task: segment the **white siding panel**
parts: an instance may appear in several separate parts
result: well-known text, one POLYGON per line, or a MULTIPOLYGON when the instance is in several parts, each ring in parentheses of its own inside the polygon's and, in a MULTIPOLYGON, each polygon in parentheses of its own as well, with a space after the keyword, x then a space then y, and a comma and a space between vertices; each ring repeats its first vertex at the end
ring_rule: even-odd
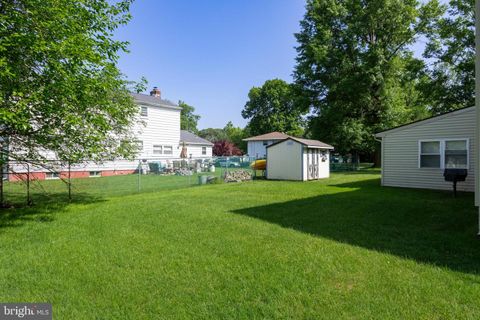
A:
POLYGON ((302 149, 302 145, 297 142, 289 140, 268 148, 267 171, 267 179, 290 180, 303 180, 302 171, 302 164, 303 158, 302 149))
POLYGON ((449 116, 437 120, 407 128, 386 134, 383 138, 382 181, 385 186, 449 190, 452 190, 452 182, 444 182, 443 169, 419 168, 418 163, 419 152, 418 147, 419 140, 438 139, 469 138, 469 166, 467 181, 458 183, 458 190, 465 191, 475 191, 476 140, 475 133, 475 108, 470 110, 456 114, 454 112, 449 116))

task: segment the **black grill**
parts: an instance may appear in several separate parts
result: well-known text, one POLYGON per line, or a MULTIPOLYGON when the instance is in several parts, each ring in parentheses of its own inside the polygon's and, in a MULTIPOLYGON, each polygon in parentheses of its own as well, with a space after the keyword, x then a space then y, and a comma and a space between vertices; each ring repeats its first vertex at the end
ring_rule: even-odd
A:
POLYGON ((455 198, 457 191, 456 193, 457 182, 461 182, 465 181, 468 174, 468 173, 467 169, 460 169, 449 168, 445 169, 444 174, 445 181, 453 182, 453 187, 455 198))

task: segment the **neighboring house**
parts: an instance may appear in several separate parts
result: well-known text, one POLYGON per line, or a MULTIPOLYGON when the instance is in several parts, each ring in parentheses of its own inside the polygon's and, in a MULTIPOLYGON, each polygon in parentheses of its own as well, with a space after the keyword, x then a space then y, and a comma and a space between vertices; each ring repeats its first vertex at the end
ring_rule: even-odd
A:
POLYGON ((267 179, 284 180, 295 180, 299 181, 314 180, 324 178, 328 178, 330 174, 330 165, 329 156, 330 150, 334 150, 332 146, 317 140, 304 139, 293 137, 289 137, 265 147, 267 148, 267 179))
POLYGON ((267 153, 266 148, 268 146, 279 141, 281 141, 289 137, 289 136, 283 133, 279 132, 271 132, 269 133, 244 139, 242 141, 247 141, 247 152, 248 156, 258 158, 256 159, 266 158, 267 153))
MULTIPOLYGON (((71 177, 77 178, 82 177, 92 177, 130 174, 136 172, 139 167, 139 160, 159 162, 163 165, 171 165, 172 161, 180 159, 180 155, 184 141, 187 147, 187 153, 191 154, 193 158, 210 158, 212 154, 212 147, 211 143, 188 132, 180 131, 180 116, 181 108, 168 100, 161 99, 160 90, 155 87, 149 95, 132 93, 132 95, 139 108, 139 118, 141 122, 134 125, 133 130, 139 145, 139 152, 134 161, 124 160, 107 161, 101 164, 89 163, 89 162, 71 167, 71 177)), ((57 167, 54 173, 42 168, 30 168, 30 177, 37 179, 52 179, 68 176, 68 169, 63 167, 57 167)), ((27 171, 23 165, 11 165, 11 171, 21 173, 21 175, 9 175, 10 180, 22 179, 27 171)))
POLYGON ((426 119, 378 133, 376 137, 381 139, 382 145, 381 149, 382 159, 382 185, 387 186, 416 188, 452 190, 452 183, 444 181, 444 168, 461 168, 468 169, 468 176, 465 182, 458 182, 458 190, 465 191, 475 191, 476 145, 475 127, 476 123, 475 107, 469 107, 426 119))
POLYGON ((212 151, 213 143, 194 134, 190 132, 185 130, 181 130, 180 135, 180 150, 185 146, 187 150, 186 154, 187 154, 188 158, 201 158, 212 157, 212 151))

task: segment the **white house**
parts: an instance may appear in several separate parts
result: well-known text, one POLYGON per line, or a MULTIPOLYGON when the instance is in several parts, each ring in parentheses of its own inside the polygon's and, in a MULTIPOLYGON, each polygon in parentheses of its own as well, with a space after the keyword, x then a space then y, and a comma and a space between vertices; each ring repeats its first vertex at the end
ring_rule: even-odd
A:
POLYGON ((247 152, 248 156, 258 158, 256 159, 266 158, 267 153, 266 148, 268 146, 279 141, 281 141, 289 137, 289 136, 283 133, 279 132, 271 132, 266 134, 256 136, 243 139, 243 141, 247 141, 247 152))
POLYGON ((194 134, 190 132, 185 130, 181 130, 180 135, 180 148, 186 147, 186 153, 188 158, 196 159, 201 158, 207 158, 212 157, 212 151, 213 143, 194 134))
POLYGON ((292 137, 281 140, 266 147, 267 151, 267 179, 284 180, 293 180, 302 181, 326 178, 330 177, 330 165, 329 156, 330 150, 334 150, 332 146, 317 140, 304 139, 292 137))
POLYGON ((458 190, 475 192, 476 157, 477 139, 475 135, 476 120, 475 107, 471 107, 458 110, 405 125, 376 134, 377 138, 381 139, 382 167, 382 185, 386 186, 448 190, 452 190, 452 183, 444 180, 444 168, 457 168, 468 169, 467 181, 458 183, 458 190))
MULTIPOLYGON (((153 161, 165 165, 169 165, 175 160, 179 160, 183 147, 187 148, 187 157, 198 159, 212 157, 212 143, 189 132, 180 130, 180 118, 181 108, 168 100, 161 99, 160 90, 155 87, 149 95, 132 93, 132 95, 139 108, 139 122, 134 125, 133 130, 139 145, 139 152, 135 161, 123 160, 108 161, 101 164, 85 163, 71 167, 70 177, 74 178, 118 175, 135 173, 139 167, 139 161, 146 162, 153 161)), ((60 177, 67 177, 68 168, 60 167, 55 169, 55 173, 41 168, 30 168, 30 179, 52 179, 60 177)), ((22 178, 27 171, 24 165, 14 165, 9 169, 21 175, 9 174, 9 180, 17 180, 22 178)))

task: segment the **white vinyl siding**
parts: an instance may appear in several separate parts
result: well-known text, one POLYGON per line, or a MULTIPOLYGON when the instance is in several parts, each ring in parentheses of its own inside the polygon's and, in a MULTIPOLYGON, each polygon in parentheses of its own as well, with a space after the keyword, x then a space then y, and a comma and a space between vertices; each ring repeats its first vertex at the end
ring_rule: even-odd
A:
POLYGON ((142 152, 137 156, 145 159, 154 158, 179 158, 180 150, 179 146, 180 138, 180 110, 164 107, 156 107, 150 106, 148 109, 148 118, 144 118, 140 119, 145 123, 138 124, 134 129, 134 132, 139 140, 142 140, 144 147, 142 152), (162 154, 154 153, 154 145, 158 146, 159 145, 163 146, 162 154), (169 146, 167 153, 165 151, 165 146, 169 146))
POLYGON ((474 191, 475 185, 476 142, 475 131, 475 108, 461 110, 436 118, 429 119, 404 128, 400 128, 389 132, 385 132, 382 138, 382 185, 388 186, 448 190, 452 190, 452 183, 444 181, 443 172, 448 160, 448 154, 440 150, 441 158, 441 165, 437 168, 420 168, 420 141, 438 141, 446 145, 447 141, 456 141, 467 140, 467 162, 468 176, 466 181, 458 184, 458 190, 465 191, 474 191))
POLYGON ((205 158, 212 157, 212 146, 208 145, 209 146, 205 146, 194 144, 187 144, 186 146, 187 150, 187 154, 189 158, 205 158))

